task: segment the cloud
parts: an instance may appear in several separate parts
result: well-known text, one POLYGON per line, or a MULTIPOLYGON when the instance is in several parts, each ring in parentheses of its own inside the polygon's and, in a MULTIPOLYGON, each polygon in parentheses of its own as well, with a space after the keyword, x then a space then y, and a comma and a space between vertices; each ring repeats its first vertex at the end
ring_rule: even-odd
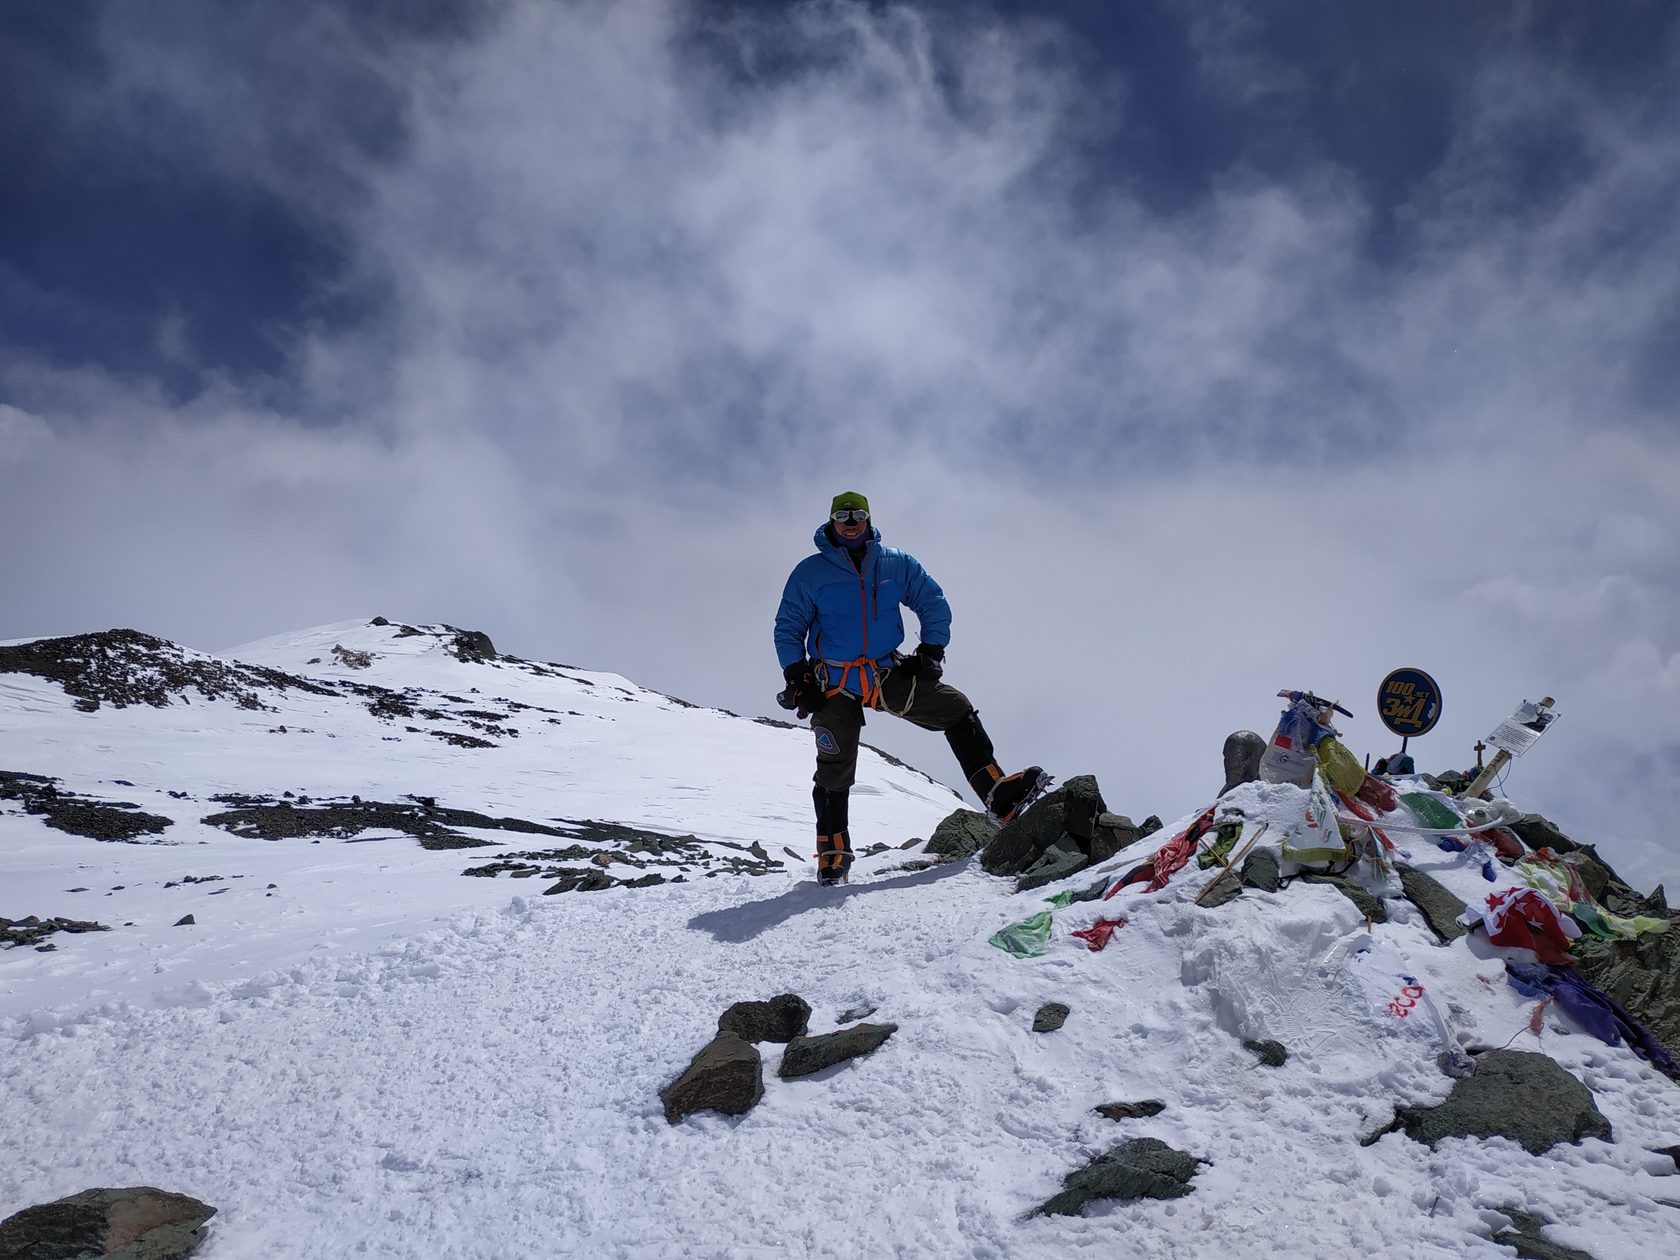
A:
POLYGON ((0 464, 21 459, 31 450, 51 440, 50 430, 41 420, 18 408, 7 404, 0 404, 0 464))
MULTIPOLYGON (((1400 664, 1428 668, 1445 688, 1443 724, 1414 748, 1423 766, 1456 767, 1518 700, 1551 692, 1568 718, 1510 772, 1509 789, 1644 875, 1676 874, 1663 816, 1680 774, 1673 696, 1680 600, 1670 540, 1680 535, 1673 409, 1635 386, 1640 357, 1680 296, 1672 108, 1630 109, 1560 63, 1505 59, 1471 75, 1440 160, 1395 212, 1328 155, 1279 171, 1238 157, 1169 209, 1092 161, 1147 108, 1050 25, 828 3, 708 24, 707 11, 636 2, 490 5, 440 33, 360 28, 324 9, 283 32, 256 16, 172 50, 113 17, 108 98, 192 125, 148 138, 181 163, 202 145, 222 177, 260 187, 335 234, 348 265, 329 288, 360 293, 372 314, 353 326, 299 315, 285 387, 216 376, 186 404, 148 380, 6 358, 0 380, 23 409, 0 412, 0 522, 10 531, 55 523, 42 547, 0 557, 7 590, 30 591, 0 633, 66 632, 126 621, 206 647, 363 613, 481 625, 506 649, 618 670, 694 700, 762 713, 778 684, 769 624, 781 586, 836 488, 866 489, 888 538, 926 561, 957 609, 950 678, 980 706, 1005 758, 1098 774, 1114 808, 1176 816, 1218 788, 1220 742, 1232 728, 1269 730, 1281 686, 1339 694, 1357 715, 1348 739, 1373 758, 1393 749, 1373 717, 1376 682, 1400 664), (1540 126, 1572 134, 1574 161, 1531 200, 1505 146, 1540 126), (213 109, 193 72, 210 51, 268 38, 249 87, 213 109), (339 125, 365 98, 376 119, 339 125), (32 439, 5 446, 27 410, 32 439)), ((1238 75, 1249 98, 1290 98, 1302 72, 1267 61, 1234 23, 1207 45, 1209 74, 1238 75)), ((878 718, 865 735, 954 780, 941 740, 878 718)))

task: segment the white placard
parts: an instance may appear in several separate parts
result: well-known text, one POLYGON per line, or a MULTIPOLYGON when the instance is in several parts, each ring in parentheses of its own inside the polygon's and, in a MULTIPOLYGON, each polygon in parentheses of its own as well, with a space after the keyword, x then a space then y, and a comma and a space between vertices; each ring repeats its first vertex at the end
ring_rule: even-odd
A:
POLYGON ((1518 756, 1526 752, 1534 743, 1558 718, 1558 713, 1526 700, 1511 716, 1502 722, 1494 732, 1488 736, 1486 742, 1496 748, 1518 756))

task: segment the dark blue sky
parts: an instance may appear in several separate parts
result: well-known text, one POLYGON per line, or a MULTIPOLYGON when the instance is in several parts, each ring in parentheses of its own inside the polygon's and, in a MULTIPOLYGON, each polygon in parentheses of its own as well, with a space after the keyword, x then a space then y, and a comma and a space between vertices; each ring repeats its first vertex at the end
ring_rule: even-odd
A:
MULTIPOLYGON (((0 345, 43 355, 59 367, 88 365, 159 378, 176 397, 191 396, 208 369, 246 378, 284 377, 289 349, 301 328, 350 328, 379 308, 379 290, 348 274, 340 225, 358 195, 355 161, 375 165, 402 155, 407 136, 402 101, 388 81, 366 72, 370 55, 425 56, 495 21, 495 5, 448 3, 269 4, 147 4, 143 21, 112 22, 112 6, 77 0, 0 6, 0 162, 8 189, 0 204, 0 345), (313 57, 301 84, 283 31, 334 14, 355 32, 339 59, 313 57), (172 312, 191 321, 194 363, 174 362, 157 329, 172 312), (215 103, 222 92, 233 102, 270 94, 272 111, 220 127, 215 103), (174 93, 133 74, 155 58, 194 90, 174 93), (328 199, 306 203, 286 193, 289 180, 325 186, 328 199), (260 156, 266 178, 254 180, 245 159, 260 156)), ((1048 23, 1063 33, 1042 55, 1074 67, 1089 95, 1092 129, 1074 142, 1073 215, 1119 188, 1161 214, 1192 210, 1219 182, 1248 173, 1285 180, 1328 166, 1352 176, 1371 210, 1365 247, 1374 266, 1387 266, 1417 247, 1405 207, 1443 160, 1475 71, 1506 58, 1555 68, 1615 109, 1636 112, 1672 98, 1678 8, 1665 0, 1619 0, 1618 4, 1278 3, 1233 6, 1065 0, 992 7, 1009 20, 1048 23), (1233 91, 1233 65, 1253 65, 1251 90, 1233 91)), ((825 56, 824 48, 801 45, 776 4, 710 4, 694 9, 689 50, 699 72, 736 83, 738 108, 750 108, 754 91, 825 56), (750 27, 751 66, 739 54, 750 27)), ((1510 123, 1501 196, 1518 219, 1586 175, 1572 123, 1531 111, 1510 123)), ((934 0, 916 7, 940 20, 977 26, 976 5, 934 0)), ((1638 248, 1642 217, 1673 213, 1656 205, 1630 209, 1627 247, 1638 248)), ((1664 380, 1661 352, 1651 352, 1652 381, 1664 380)))

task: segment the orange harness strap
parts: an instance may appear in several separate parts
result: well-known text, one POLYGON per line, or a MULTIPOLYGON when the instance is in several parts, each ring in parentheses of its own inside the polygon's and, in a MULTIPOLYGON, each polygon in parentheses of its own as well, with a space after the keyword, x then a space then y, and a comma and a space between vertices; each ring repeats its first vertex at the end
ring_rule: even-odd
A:
POLYGON ((861 692, 861 700, 865 707, 876 709, 880 708, 881 690, 879 681, 871 681, 870 673, 874 669, 878 679, 879 671, 870 657, 860 657, 855 660, 844 663, 838 685, 829 689, 824 693, 829 698, 847 691, 846 683, 854 667, 858 670, 861 692))

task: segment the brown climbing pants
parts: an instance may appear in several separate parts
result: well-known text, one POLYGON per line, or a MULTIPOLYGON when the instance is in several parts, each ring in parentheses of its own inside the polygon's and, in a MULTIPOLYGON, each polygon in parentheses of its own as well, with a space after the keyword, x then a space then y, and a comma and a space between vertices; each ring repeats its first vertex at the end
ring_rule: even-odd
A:
MULTIPOLYGON (((817 747, 816 785, 830 791, 845 791, 854 784, 860 736, 866 719, 862 701, 850 692, 830 696, 810 720, 817 747)), ((974 708, 964 694, 940 680, 908 676, 897 670, 888 670, 881 682, 879 712, 889 712, 929 731, 947 731, 965 718, 974 708)))

